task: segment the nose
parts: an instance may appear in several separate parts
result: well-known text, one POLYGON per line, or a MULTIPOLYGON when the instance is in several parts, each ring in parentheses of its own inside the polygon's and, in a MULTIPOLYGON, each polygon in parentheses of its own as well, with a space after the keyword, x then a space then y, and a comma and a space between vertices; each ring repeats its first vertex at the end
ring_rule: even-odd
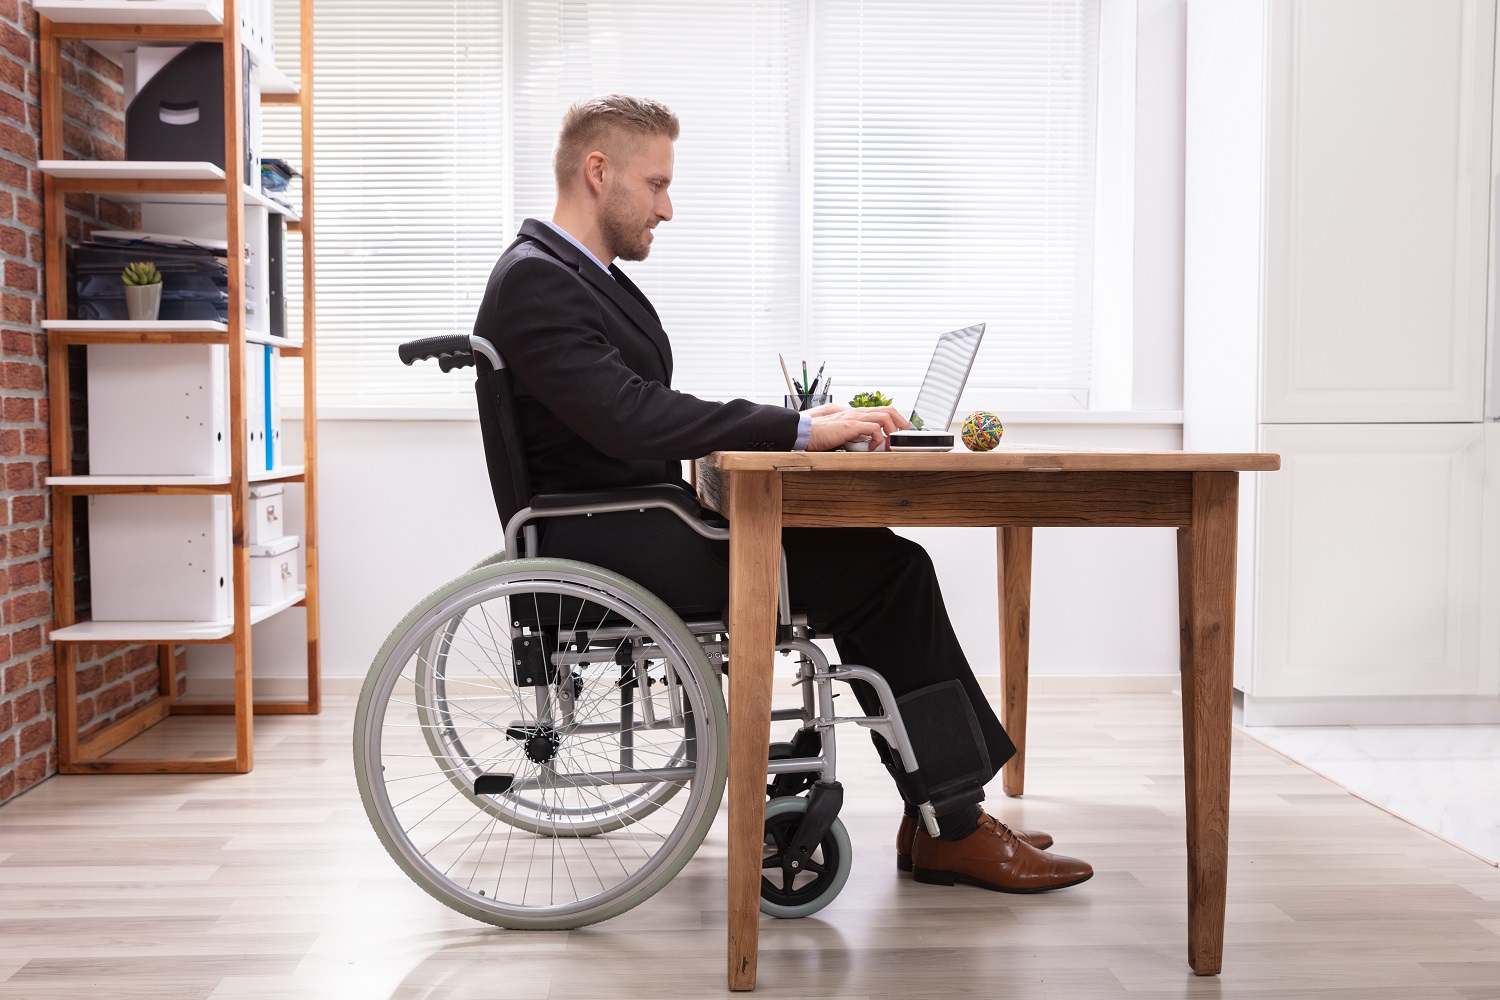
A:
POLYGON ((670 221, 673 215, 671 200, 667 192, 663 191, 658 199, 658 204, 656 207, 656 213, 660 221, 670 221))

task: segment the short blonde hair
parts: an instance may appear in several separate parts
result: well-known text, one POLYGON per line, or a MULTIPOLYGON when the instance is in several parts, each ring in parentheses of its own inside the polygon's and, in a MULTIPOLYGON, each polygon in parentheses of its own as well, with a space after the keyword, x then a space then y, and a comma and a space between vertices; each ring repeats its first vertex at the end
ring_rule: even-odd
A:
POLYGON ((680 130, 679 119, 670 109, 660 102, 618 94, 612 94, 579 101, 572 105, 563 117, 554 154, 554 171, 559 190, 565 187, 580 161, 590 152, 601 149, 613 139, 652 135, 664 135, 673 141, 677 140, 680 130))

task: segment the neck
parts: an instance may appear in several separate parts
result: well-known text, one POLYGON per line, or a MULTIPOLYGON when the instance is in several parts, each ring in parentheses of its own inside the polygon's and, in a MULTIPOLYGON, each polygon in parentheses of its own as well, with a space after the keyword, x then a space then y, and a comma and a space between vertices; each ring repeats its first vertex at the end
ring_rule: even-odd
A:
POLYGON ((552 219, 553 224, 563 229, 584 246, 608 268, 613 262, 615 257, 607 252, 597 223, 592 213, 580 210, 572 204, 559 200, 555 207, 552 219))

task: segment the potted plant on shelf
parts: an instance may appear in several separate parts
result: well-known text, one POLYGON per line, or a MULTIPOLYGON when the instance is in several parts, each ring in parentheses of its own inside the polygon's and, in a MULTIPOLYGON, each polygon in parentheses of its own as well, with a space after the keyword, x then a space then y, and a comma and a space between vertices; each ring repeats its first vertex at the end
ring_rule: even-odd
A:
POLYGON ((162 276, 154 264, 150 262, 129 263, 122 273, 129 320, 152 321, 157 319, 160 310, 162 283, 162 276))

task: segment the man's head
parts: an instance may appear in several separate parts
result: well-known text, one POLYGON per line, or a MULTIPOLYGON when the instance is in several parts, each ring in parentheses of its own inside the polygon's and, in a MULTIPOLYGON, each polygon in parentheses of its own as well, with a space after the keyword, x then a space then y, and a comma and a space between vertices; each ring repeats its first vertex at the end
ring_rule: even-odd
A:
POLYGON ((592 222, 608 256, 634 261, 644 259, 649 254, 654 226, 673 216, 667 191, 673 172, 673 143, 679 135, 679 120, 667 107, 657 102, 621 95, 610 95, 576 102, 564 116, 554 157, 559 206, 570 215, 581 214, 592 222))

